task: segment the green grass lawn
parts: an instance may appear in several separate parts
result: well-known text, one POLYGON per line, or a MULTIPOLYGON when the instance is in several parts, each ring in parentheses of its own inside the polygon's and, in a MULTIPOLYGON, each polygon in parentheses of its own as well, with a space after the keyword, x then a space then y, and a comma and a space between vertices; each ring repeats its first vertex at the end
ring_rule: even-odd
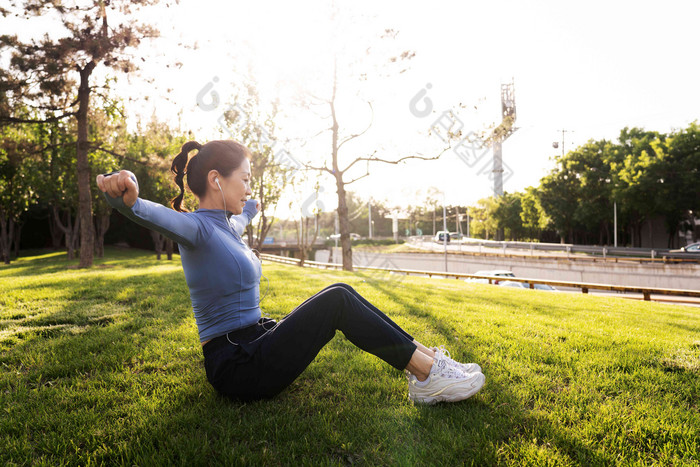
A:
POLYGON ((405 465, 605 465, 618 464, 697 465, 700 461, 700 309, 588 296, 501 288, 458 281, 306 269, 267 263, 263 267, 271 286, 261 308, 277 319, 324 286, 340 281, 350 283, 426 345, 445 344, 455 359, 480 363, 488 381, 481 392, 465 402, 418 407, 408 402, 405 375, 351 345, 340 333, 291 387, 273 400, 243 404, 220 398, 208 384, 180 261, 158 261, 148 252, 108 249, 105 259, 88 271, 72 269, 64 254, 41 252, 0 268, 0 464, 254 465, 380 464, 405 465))

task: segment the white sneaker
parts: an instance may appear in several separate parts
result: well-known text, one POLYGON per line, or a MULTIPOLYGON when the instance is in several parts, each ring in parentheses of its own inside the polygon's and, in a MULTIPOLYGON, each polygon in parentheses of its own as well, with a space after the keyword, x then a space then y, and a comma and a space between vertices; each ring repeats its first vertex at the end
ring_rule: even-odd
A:
POLYGON ((445 348, 444 344, 439 347, 432 347, 432 349, 436 354, 436 358, 442 358, 446 360, 453 366, 460 369, 465 373, 478 373, 482 371, 481 367, 475 363, 464 363, 458 362, 451 358, 449 351, 445 348))
POLYGON ((464 374, 461 370, 448 365, 445 359, 435 360, 428 378, 422 382, 413 375, 409 375, 409 399, 416 403, 433 404, 439 402, 454 402, 466 399, 478 392, 483 386, 485 382, 485 376, 481 373, 464 374))

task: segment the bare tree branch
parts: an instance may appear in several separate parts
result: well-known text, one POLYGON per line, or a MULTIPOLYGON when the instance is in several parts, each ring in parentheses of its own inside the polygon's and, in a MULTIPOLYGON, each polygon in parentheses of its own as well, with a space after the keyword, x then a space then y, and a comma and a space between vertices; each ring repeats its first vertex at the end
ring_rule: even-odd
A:
POLYGON ((325 166, 323 167, 314 167, 308 164, 305 164, 304 167, 308 170, 312 170, 319 171, 323 172, 324 171, 330 174, 333 174, 332 170, 331 170, 325 166))
POLYGON ((396 160, 388 160, 375 157, 372 156, 368 157, 361 157, 356 159, 349 164, 343 171, 344 172, 346 171, 356 163, 361 161, 376 162, 380 162, 395 165, 405 160, 413 159, 424 160, 428 161, 431 160, 436 160, 440 158, 443 154, 451 148, 451 146, 449 146, 444 149, 436 156, 431 157, 427 157, 419 155, 405 156, 400 158, 396 160))
POLYGON ((17 124, 40 124, 53 122, 61 120, 68 117, 75 116, 78 112, 71 112, 62 115, 40 120, 32 119, 28 119, 12 117, 7 115, 0 115, 0 123, 17 124))
POLYGON ((149 163, 138 160, 125 155, 121 154, 115 152, 99 146, 91 145, 90 144, 89 149, 102 151, 112 155, 119 158, 123 159, 149 167, 151 166, 149 163))
POLYGON ((320 131, 314 135, 309 138, 304 140, 300 143, 299 143, 301 147, 303 147, 311 140, 315 138, 320 135, 326 131, 332 130, 332 128, 330 126, 329 128, 325 128, 320 131))
POLYGON ((310 92, 306 92, 307 95, 316 100, 319 101, 319 104, 313 104, 316 105, 327 104, 331 101, 328 100, 328 98, 323 98, 316 95, 310 92))
POLYGON ((359 158, 354 160, 343 170, 341 171, 344 173, 350 169, 353 165, 362 160, 368 160, 373 157, 376 153, 377 151, 375 150, 370 157, 371 158, 359 158))
POLYGON ((337 148, 338 150, 346 143, 364 134, 370 129, 373 124, 374 117, 374 113, 373 108, 371 102, 367 102, 370 108, 371 112, 371 117, 370 122, 366 129, 361 132, 357 134, 353 134, 348 137, 344 139, 338 144, 337 148))
POLYGON ((357 181, 370 175, 370 174, 368 171, 367 173, 350 181, 346 182, 343 183, 346 185, 348 185, 357 181))

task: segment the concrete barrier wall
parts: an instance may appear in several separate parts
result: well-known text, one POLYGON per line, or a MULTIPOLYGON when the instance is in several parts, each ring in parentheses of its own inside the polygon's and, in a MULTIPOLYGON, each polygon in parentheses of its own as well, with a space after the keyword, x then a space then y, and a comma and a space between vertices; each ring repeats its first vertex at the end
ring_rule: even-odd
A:
MULTIPOLYGON (((700 290, 700 265, 695 264, 631 263, 591 262, 510 257, 506 258, 452 255, 448 255, 448 272, 472 274, 479 270, 502 269, 510 269, 517 277, 632 286, 700 290)), ((444 254, 379 254, 369 251, 353 250, 353 263, 360 266, 367 266, 438 271, 445 271, 444 254)), ((319 251, 316 257, 318 261, 327 261, 330 252, 319 251)), ((340 262, 340 248, 333 252, 335 262, 340 262)))

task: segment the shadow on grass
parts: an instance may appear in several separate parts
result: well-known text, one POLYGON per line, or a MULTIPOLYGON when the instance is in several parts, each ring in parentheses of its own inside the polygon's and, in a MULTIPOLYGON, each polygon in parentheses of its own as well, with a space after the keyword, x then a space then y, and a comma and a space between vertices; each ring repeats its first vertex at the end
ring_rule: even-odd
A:
MULTIPOLYGON (((0 280, 4 277, 19 277, 29 275, 49 274, 73 270, 78 270, 79 258, 68 260, 66 252, 47 249, 39 250, 21 250, 21 256, 8 264, 0 264, 0 280)), ((130 267, 129 264, 109 264, 112 263, 127 262, 133 259, 135 254, 141 253, 148 255, 145 259, 146 263, 162 264, 180 264, 179 255, 174 255, 172 260, 157 260, 153 252, 142 250, 107 247, 103 258, 94 258, 93 269, 97 269, 117 267, 130 267)), ((140 257, 139 261, 144 261, 144 257, 140 257)))
MULTIPOLYGON (((191 317, 191 306, 184 284, 174 286, 170 293, 154 290, 154 286, 183 283, 180 272, 159 273, 156 279, 147 274, 133 274, 123 280, 95 275, 81 277, 78 283, 71 277, 54 281, 19 287, 23 291, 42 289, 53 299, 65 302, 62 307, 24 316, 16 314, 13 320, 15 325, 19 325, 18 335, 9 351, 3 352, 2 361, 7 364, 21 364, 26 357, 38 354, 49 356, 52 365, 47 365, 46 357, 35 357, 43 362, 35 368, 25 365, 28 380, 65 376, 104 365, 108 368, 118 366, 132 357, 150 340, 162 338, 191 317), (100 354, 103 358, 95 359, 100 354)), ((13 329, 9 328, 7 332, 11 335, 13 329)))
MULTIPOLYGON (((179 378, 190 378, 194 372, 180 372, 181 368, 192 368, 202 373, 201 352, 196 336, 189 297, 181 270, 139 274, 132 261, 117 267, 135 269, 136 273, 114 277, 95 268, 65 275, 50 275, 65 272, 68 260, 51 257, 25 261, 31 266, 18 264, 15 270, 33 276, 46 275, 33 283, 16 286, 13 291, 15 311, 4 316, 0 347, 0 365, 3 369, 0 385, 5 408, 0 427, 1 460, 25 463, 61 463, 65 462, 84 463, 88 457, 121 438, 127 443, 135 434, 130 429, 109 431, 133 415, 134 407, 151 394, 172 390, 179 378)), ((192 390, 200 392, 206 382, 199 380, 192 390)))

